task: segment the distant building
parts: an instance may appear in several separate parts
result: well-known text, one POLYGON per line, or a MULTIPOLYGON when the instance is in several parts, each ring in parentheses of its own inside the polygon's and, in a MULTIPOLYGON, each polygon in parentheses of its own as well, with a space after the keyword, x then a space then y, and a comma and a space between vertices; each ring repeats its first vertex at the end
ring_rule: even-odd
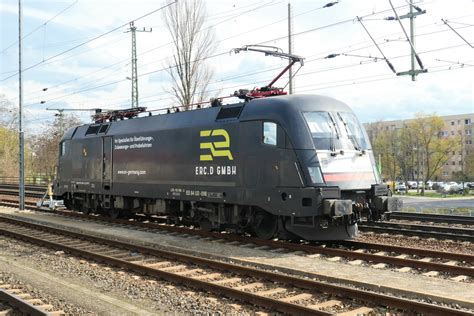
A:
MULTIPOLYGON (((473 131, 474 113, 469 113, 465 114, 444 116, 440 116, 444 121, 444 127, 441 133, 440 137, 449 137, 461 136, 462 145, 460 150, 451 152, 450 158, 443 167, 440 176, 440 180, 449 180, 453 179, 453 173, 462 171, 463 157, 470 153, 474 152, 474 142, 473 131)), ((364 124, 370 139, 372 140, 376 137, 377 133, 383 130, 394 130, 401 129, 405 125, 415 119, 408 119, 404 120, 384 121, 364 124)))

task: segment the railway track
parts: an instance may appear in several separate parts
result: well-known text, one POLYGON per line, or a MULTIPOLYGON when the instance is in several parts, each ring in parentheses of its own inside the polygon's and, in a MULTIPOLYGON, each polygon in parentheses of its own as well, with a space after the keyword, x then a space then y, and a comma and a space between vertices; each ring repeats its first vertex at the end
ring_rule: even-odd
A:
POLYGON ((50 248, 57 249, 92 260, 127 269, 136 273, 145 274, 201 290, 207 291, 280 312, 293 314, 326 315, 337 313, 360 314, 384 310, 388 307, 391 312, 405 311, 418 313, 452 315, 471 315, 467 310, 455 309, 438 304, 431 304, 415 300, 407 299, 346 286, 331 284, 315 280, 285 275, 245 266, 192 256, 79 233, 64 229, 54 228, 0 216, 0 234, 50 248))
POLYGON ((400 269, 412 269, 423 273, 436 271, 453 276, 459 276, 474 277, 474 255, 444 252, 418 248, 397 246, 385 244, 372 243, 357 241, 347 241, 321 244, 315 243, 295 243, 283 241, 266 240, 233 234, 222 234, 218 232, 212 232, 181 226, 166 225, 145 221, 133 221, 107 218, 67 211, 54 211, 52 214, 91 221, 144 229, 154 232, 162 232, 175 233, 183 235, 190 235, 224 241, 233 244, 237 243, 251 247, 266 247, 270 249, 281 249, 287 252, 301 252, 305 255, 319 255, 334 258, 338 258, 378 267, 382 265, 400 269))
POLYGON ((391 218, 389 219, 405 220, 425 222, 444 223, 456 224, 469 225, 474 225, 474 216, 453 215, 439 214, 416 213, 404 212, 391 212, 389 216, 391 218))
POLYGON ((457 240, 474 242, 474 229, 468 228, 464 228, 428 225, 413 224, 389 222, 375 222, 371 223, 367 223, 359 225, 359 229, 363 231, 370 231, 378 233, 389 233, 406 235, 411 236, 419 236, 436 238, 457 240))
POLYGON ((0 315, 28 315, 35 316, 58 315, 64 315, 64 311, 55 309, 52 305, 45 303, 40 299, 34 298, 26 291, 24 289, 0 282, 0 315))
MULTIPOLYGON (((47 190, 47 186, 39 185, 26 185, 25 188, 25 195, 26 197, 37 198, 42 198, 46 192, 47 190)), ((0 184, 0 195, 18 196, 18 184, 0 184)))

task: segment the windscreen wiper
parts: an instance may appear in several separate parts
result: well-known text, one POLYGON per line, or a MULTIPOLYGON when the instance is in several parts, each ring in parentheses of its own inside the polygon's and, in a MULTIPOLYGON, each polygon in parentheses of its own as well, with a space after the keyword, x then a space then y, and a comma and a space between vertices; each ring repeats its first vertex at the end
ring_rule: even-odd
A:
POLYGON ((361 155, 365 154, 365 150, 362 149, 362 148, 357 140, 357 139, 353 133, 350 133, 346 122, 340 114, 339 111, 337 114, 339 118, 342 122, 345 128, 346 132, 354 147, 360 154, 361 155))
MULTIPOLYGON (((336 123, 330 113, 327 113, 331 123, 328 121, 329 126, 331 131, 330 142, 331 156, 335 156, 339 153, 336 150, 334 143, 334 136, 333 138, 334 130, 338 140, 341 139, 337 130, 336 123), (332 122, 332 127, 331 125, 332 122)), ((340 153, 343 154, 343 153, 342 149, 340 153)))

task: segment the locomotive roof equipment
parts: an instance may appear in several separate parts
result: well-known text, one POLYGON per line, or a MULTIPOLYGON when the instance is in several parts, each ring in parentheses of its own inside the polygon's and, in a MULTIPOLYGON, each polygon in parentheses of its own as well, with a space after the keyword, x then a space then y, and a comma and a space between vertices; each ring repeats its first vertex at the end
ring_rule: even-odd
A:
POLYGON ((260 52, 265 54, 265 56, 272 56, 287 59, 291 62, 268 84, 260 88, 255 88, 252 90, 240 89, 234 92, 234 96, 243 99, 248 100, 258 98, 281 95, 285 95, 288 93, 284 91, 286 85, 282 88, 273 87, 273 84, 283 76, 294 64, 298 62, 300 63, 300 67, 295 73, 295 75, 304 64, 304 58, 300 56, 283 52, 281 48, 276 47, 272 46, 260 45, 246 45, 240 48, 235 48, 230 51, 236 53, 240 53, 242 51, 251 51, 260 52))

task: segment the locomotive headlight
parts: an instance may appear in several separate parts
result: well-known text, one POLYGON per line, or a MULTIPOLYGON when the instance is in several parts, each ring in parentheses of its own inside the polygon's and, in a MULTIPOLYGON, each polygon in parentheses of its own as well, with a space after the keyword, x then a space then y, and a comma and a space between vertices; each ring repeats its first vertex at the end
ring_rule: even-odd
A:
POLYGON ((318 167, 308 167, 308 171, 311 178, 311 180, 313 184, 320 183, 324 183, 322 176, 321 169, 318 167))

